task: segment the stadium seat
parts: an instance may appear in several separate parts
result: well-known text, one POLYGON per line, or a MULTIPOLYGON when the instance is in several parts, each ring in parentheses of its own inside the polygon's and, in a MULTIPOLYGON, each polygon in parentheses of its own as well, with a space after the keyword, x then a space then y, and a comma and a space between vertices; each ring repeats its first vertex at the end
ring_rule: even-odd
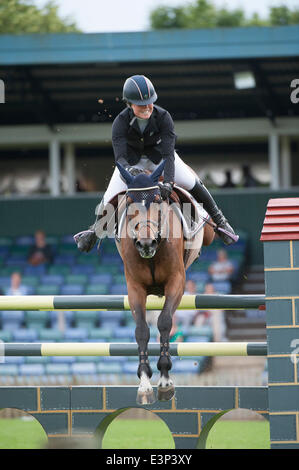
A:
POLYGON ((113 330, 109 328, 105 328, 101 327, 102 328, 96 328, 89 330, 89 334, 88 339, 91 340, 104 340, 108 342, 110 341, 112 334, 112 332, 113 330))
POLYGON ((26 327, 39 330, 46 327, 50 319, 50 317, 49 312, 45 311, 26 311, 24 317, 26 327))
POLYGON ((96 374, 97 370, 96 368, 96 364, 92 362, 84 363, 76 362, 71 365, 71 373, 72 371, 73 375, 77 375, 96 374))
POLYGON ((20 328, 23 324, 24 320, 24 316, 25 316, 23 311, 4 311, 0 312, 1 321, 1 325, 3 330, 15 330, 20 328))
POLYGON ((138 368, 139 364, 139 361, 135 360, 137 361, 133 361, 127 362, 122 364, 122 372, 125 374, 132 374, 136 375, 137 373, 138 368))
POLYGON ((44 328, 46 329, 41 329, 39 332, 39 339, 41 342, 46 341, 54 342, 58 342, 63 340, 64 336, 63 332, 55 328, 44 328))
POLYGON ((74 269, 74 267, 59 265, 50 265, 48 269, 48 274, 51 275, 60 275, 64 276, 70 273, 71 269, 74 269))
POLYGON ((36 276, 40 276, 46 273, 46 267, 44 264, 36 266, 28 265, 24 268, 23 274, 31 276, 31 275, 36 276))
POLYGON ((75 311, 74 314, 74 322, 76 327, 83 328, 95 328, 98 326, 99 320, 99 312, 95 311, 75 311))
POLYGON ((17 376, 18 374, 18 365, 14 364, 2 363, 0 363, 0 376, 17 376))
POLYGON ((62 295, 82 295, 84 292, 84 286, 83 286, 79 284, 71 284, 67 285, 63 285, 61 288, 60 293, 62 295))
POLYGON ((21 364, 19 367, 19 374, 23 375, 38 376, 36 375, 40 376, 45 374, 45 366, 42 364, 29 364, 25 363, 27 364, 21 364))
POLYGON ((94 273, 95 267, 92 265, 75 265, 71 267, 71 274, 83 274, 90 275, 94 273))
POLYGON ((45 373, 48 375, 69 375, 71 372, 70 365, 65 363, 60 363, 56 364, 54 363, 50 363, 45 365, 45 373))
POLYGON ((52 356, 51 359, 51 363, 67 364, 71 364, 75 362, 76 361, 76 357, 74 356, 52 356))
POLYGON ((12 332, 9 330, 4 330, 0 329, 0 341, 7 342, 11 342, 12 340, 12 332))
POLYGON ((65 283, 69 285, 71 284, 76 285, 86 284, 88 280, 88 276, 85 274, 67 274, 69 275, 65 276, 65 283))
POLYGON ((11 283, 11 277, 9 276, 0 276, 0 287, 3 289, 9 287, 11 283))
POLYGON ((61 285, 64 281, 64 276, 61 274, 46 274, 41 276, 40 281, 42 284, 53 285, 61 285))
POLYGON ((88 295, 104 295, 109 293, 110 288, 106 285, 95 284, 93 285, 88 285, 85 289, 85 294, 88 295))
POLYGON ((127 288, 126 284, 115 284, 110 287, 110 294, 113 295, 127 295, 127 288))
POLYGON ((36 295, 58 295, 60 292, 60 286, 54 285, 50 285, 44 284, 46 285, 39 285, 36 289, 36 295))
POLYGON ((94 284, 101 285, 101 284, 110 285, 113 281, 113 277, 111 273, 105 273, 107 274, 101 273, 103 274, 94 274, 89 277, 89 282, 90 284, 94 284))
POLYGON ((71 266, 74 265, 76 260, 76 256, 72 254, 67 254, 69 255, 56 255, 54 260, 54 264, 59 265, 67 265, 71 266))
POLYGON ((198 373, 199 371, 199 367, 198 358, 196 358, 196 360, 187 358, 189 359, 184 359, 177 361, 174 362, 172 370, 173 373, 198 373))
POLYGON ((88 336, 88 332, 87 328, 67 328, 64 333, 64 339, 67 341, 84 341, 88 336))
POLYGON ((22 329, 14 330, 13 333, 13 337, 14 341, 19 342, 32 342, 37 340, 38 336, 38 334, 36 330, 27 328, 20 328, 22 329))
POLYGON ((96 365, 96 369, 99 374, 119 374, 123 372, 122 364, 118 362, 101 362, 96 365))
POLYGON ((20 236, 15 238, 14 243, 15 245, 24 246, 30 246, 34 244, 35 242, 34 236, 32 235, 23 235, 25 236, 20 236))
POLYGON ((223 294, 229 294, 231 291, 231 282, 229 281, 215 281, 212 283, 214 287, 216 293, 223 294))
POLYGON ((129 338, 132 340, 136 339, 135 338, 135 331, 133 328, 129 327, 116 327, 113 332, 113 336, 118 339, 125 338, 129 338))

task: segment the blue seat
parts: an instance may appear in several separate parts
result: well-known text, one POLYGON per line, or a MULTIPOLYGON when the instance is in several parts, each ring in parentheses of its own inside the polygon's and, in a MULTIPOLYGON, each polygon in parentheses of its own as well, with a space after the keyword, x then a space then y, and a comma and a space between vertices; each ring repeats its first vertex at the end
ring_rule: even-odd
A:
POLYGON ((64 277, 63 275, 55 274, 43 274, 40 279, 42 284, 55 285, 61 285, 64 281, 64 277))
POLYGON ((16 364, 0 363, 0 376, 8 376, 12 377, 14 376, 18 376, 18 367, 16 364))
POLYGON ((2 329, 5 330, 12 330, 19 329, 22 325, 24 321, 25 315, 24 311, 2 311, 0 313, 2 329))
POLYGON ((30 246, 34 244, 35 242, 34 236, 32 235, 26 235, 22 236, 16 237, 15 241, 15 245, 22 246, 30 246))
POLYGON ((135 332, 134 328, 128 327, 117 327, 113 332, 113 336, 116 338, 129 338, 134 339, 135 337, 135 332))
POLYGON ((67 255, 59 255, 55 256, 54 263, 54 264, 59 265, 74 265, 76 260, 76 256, 74 255, 69 254, 67 255))
POLYGON ((110 294, 113 295, 125 295, 129 292, 127 292, 127 288, 126 284, 114 284, 116 285, 112 285, 110 289, 110 294))
POLYGON ((84 363, 76 362, 71 365, 71 370, 74 375, 78 375, 95 374, 97 373, 96 366, 96 364, 92 362, 84 363))
POLYGON ((6 356, 5 359, 5 363, 12 364, 22 364, 26 362, 25 357, 21 356, 6 356))
POLYGON ((199 282, 202 282, 207 283, 210 278, 209 274, 206 272, 202 271, 193 271, 195 272, 191 272, 187 273, 187 279, 199 282))
POLYGON ((76 265, 71 267, 71 274, 83 274, 90 275, 94 273, 94 266, 92 265, 76 265))
POLYGON ((42 265, 35 266, 29 265, 24 268, 23 274, 25 275, 32 276, 30 275, 40 276, 46 273, 46 267, 43 263, 42 265))
POLYGON ((68 284, 70 285, 65 285, 61 287, 60 295, 82 295, 84 292, 84 286, 77 284, 68 284))
POLYGON ((231 291, 231 285, 230 281, 215 281, 212 283, 214 287, 216 293, 223 294, 229 294, 231 291))
POLYGON ((94 274, 89 277, 89 280, 90 284, 111 284, 113 279, 112 274, 108 273, 106 274, 94 274))
POLYGON ((65 235, 60 238, 60 243, 63 244, 69 244, 74 245, 75 243, 73 236, 73 235, 69 234, 71 235, 65 235))
POLYGON ((46 364, 45 369, 46 374, 49 375, 67 375, 71 373, 70 365, 65 363, 56 363, 58 364, 52 363, 48 363, 50 364, 46 364))
POLYGON ((19 373, 22 375, 27 375, 34 376, 39 375, 37 376, 44 375, 45 373, 45 368, 43 364, 32 364, 24 363, 26 364, 21 364, 19 367, 19 373))
POLYGON ((37 340, 38 338, 38 334, 36 330, 27 328, 23 328, 13 331, 13 335, 14 341, 19 342, 32 342, 37 340))
POLYGON ((101 362, 96 365, 97 372, 100 374, 117 374, 122 373, 122 364, 118 362, 111 362, 109 363, 101 362))
POLYGON ((64 339, 68 341, 84 341, 88 336, 88 332, 87 328, 69 328, 65 330, 64 335, 64 339))
POLYGON ((27 260, 25 256, 19 255, 9 255, 11 256, 7 258, 5 262, 6 266, 12 266, 18 268, 25 268, 27 264, 27 260))
POLYGON ((138 361, 128 361, 130 362, 123 363, 122 366, 122 372, 126 374, 132 374, 136 375, 138 369, 139 363, 138 361))
POLYGON ((76 357, 74 356, 55 356, 51 357, 51 363, 71 364, 75 362, 76 361, 76 357))
POLYGON ((0 276, 0 287, 3 288, 9 287, 11 283, 11 279, 10 276, 0 276))

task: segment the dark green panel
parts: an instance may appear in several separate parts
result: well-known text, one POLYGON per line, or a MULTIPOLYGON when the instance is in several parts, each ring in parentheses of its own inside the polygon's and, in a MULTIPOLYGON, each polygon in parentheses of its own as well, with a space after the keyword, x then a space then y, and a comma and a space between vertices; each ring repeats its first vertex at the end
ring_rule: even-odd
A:
POLYGON ((89 412, 91 413, 85 412, 80 413, 74 411, 72 414, 72 434, 85 434, 85 433, 89 434, 94 433, 99 425, 102 421, 108 414, 104 412, 89 412))
MULTIPOLYGON (((106 409, 116 409, 123 408, 132 407, 136 408, 141 406, 136 404, 136 400, 137 392, 138 387, 125 386, 121 387, 111 387, 107 386, 106 389, 106 409)), ((157 400, 154 404, 143 406, 147 409, 152 410, 159 410, 164 409, 169 410, 171 408, 172 401, 167 401, 163 402, 157 400)), ((155 392, 157 397, 157 392, 156 387, 153 387, 155 392)), ((176 388, 176 394, 178 389, 176 388)))
POLYGON ((47 433, 48 434, 68 434, 68 412, 61 413, 40 413, 32 414, 41 424, 47 433))
POLYGON ((279 444, 271 444, 271 449, 299 449, 299 442, 298 444, 294 443, 290 444, 286 443, 281 443, 279 444))
POLYGON ((269 385, 269 412, 294 412, 298 411, 299 397, 299 385, 283 385, 281 386, 277 385, 273 386, 269 385))
POLYGON ((264 244, 264 264, 265 268, 285 268, 290 267, 290 241, 270 241, 264 244))
POLYGON ((71 388, 71 410, 99 410, 103 409, 103 391, 102 387, 80 387, 76 388, 71 388))
POLYGON ((266 300, 266 311, 267 325, 271 326, 284 325, 291 325, 293 321, 292 314, 292 303, 291 299, 280 299, 278 300, 266 300))
MULTIPOLYGON (((190 437, 175 437, 174 440, 176 449, 195 449, 198 441, 198 438, 190 437)), ((190 462, 192 463, 192 456, 190 462)))
POLYGON ((239 395, 239 408, 241 408, 259 411, 264 411, 268 410, 268 387, 243 387, 238 390, 239 392, 238 397, 239 395))
POLYGON ((265 271, 265 283, 266 295, 267 297, 284 296, 298 296, 299 275, 299 271, 289 271, 265 271))
POLYGON ((196 388, 191 386, 189 387, 176 388, 176 407, 183 410, 188 409, 194 410, 198 409, 209 410, 226 410, 234 408, 235 394, 235 387, 210 387, 196 388))
POLYGON ((48 410, 69 410, 71 405, 70 398, 70 387, 42 387, 40 390, 40 394, 41 410, 45 411, 48 410))
POLYGON ((0 408, 15 408, 27 411, 33 410, 36 411, 38 406, 37 399, 37 387, 0 387, 0 408))
POLYGON ((270 423, 271 441, 282 441, 286 440, 295 441, 297 440, 296 433, 296 414, 292 415, 270 415, 270 420, 269 418, 270 423))
POLYGON ((177 413, 173 412, 167 413, 162 413, 156 412, 158 413, 154 413, 161 418, 167 425, 170 431, 175 434, 198 434, 198 412, 190 413, 177 413))
POLYGON ((292 354, 297 347, 298 349, 298 333, 297 328, 283 328, 271 329, 267 328, 268 352, 269 355, 280 354, 292 354))
POLYGON ((268 358, 268 371, 269 383, 294 382, 294 365, 290 357, 282 358, 278 358, 268 358))

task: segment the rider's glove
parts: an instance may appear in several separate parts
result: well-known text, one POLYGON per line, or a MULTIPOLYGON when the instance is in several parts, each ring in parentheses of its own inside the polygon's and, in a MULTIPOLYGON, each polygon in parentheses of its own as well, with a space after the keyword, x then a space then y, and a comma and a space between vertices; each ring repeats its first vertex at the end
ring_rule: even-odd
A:
POLYGON ((162 183, 158 186, 160 186, 160 190, 162 199, 165 200, 169 198, 172 192, 173 188, 173 184, 171 183, 162 183))

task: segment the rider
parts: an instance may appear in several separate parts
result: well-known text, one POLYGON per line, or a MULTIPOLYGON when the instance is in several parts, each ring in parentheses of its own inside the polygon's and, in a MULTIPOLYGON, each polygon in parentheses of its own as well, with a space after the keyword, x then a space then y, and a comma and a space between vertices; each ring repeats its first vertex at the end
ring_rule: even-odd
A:
MULTIPOLYGON (((227 221, 211 195, 200 179, 193 172, 181 159, 175 151, 176 138, 173 121, 168 111, 154 104, 158 98, 154 86, 148 78, 142 75, 133 75, 126 80, 123 87, 123 100, 127 106, 115 119, 112 125, 112 143, 115 160, 124 166, 130 174, 135 175, 142 169, 153 170, 160 164, 162 159, 166 160, 164 170, 164 180, 161 186, 161 195, 164 200, 171 194, 174 183, 186 189, 206 210, 216 225, 215 231, 227 245, 234 243, 234 231, 227 221), (225 232, 216 230, 219 228, 224 229, 225 232)), ((80 251, 90 252, 100 235, 96 230, 96 224, 105 210, 105 206, 119 193, 126 190, 127 186, 121 177, 118 168, 116 167, 99 208, 97 219, 90 229, 79 234, 75 240, 80 251)))

